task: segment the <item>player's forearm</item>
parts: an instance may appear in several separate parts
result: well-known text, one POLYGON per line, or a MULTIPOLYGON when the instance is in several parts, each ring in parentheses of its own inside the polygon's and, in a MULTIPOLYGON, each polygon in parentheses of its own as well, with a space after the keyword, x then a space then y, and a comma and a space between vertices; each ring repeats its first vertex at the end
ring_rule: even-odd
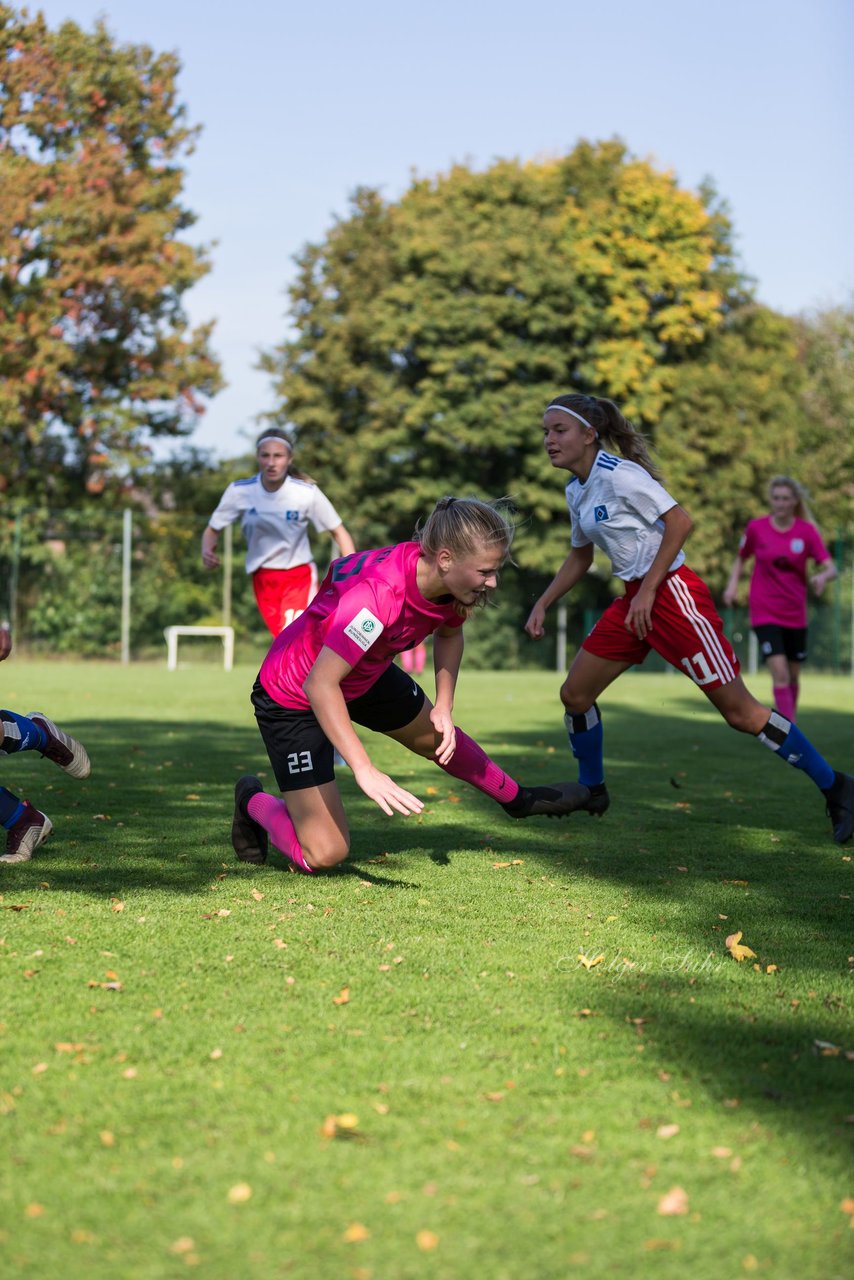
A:
POLYGON ((201 557, 204 564, 209 567, 211 563, 216 560, 216 556, 219 536, 218 531, 207 525, 202 535, 201 546, 201 557))
POLYGON ((350 534, 343 524, 330 531, 331 535, 337 546, 341 556, 351 555, 355 553, 355 544, 350 534))
POLYGON ((547 609, 556 601, 569 592, 586 573, 593 561, 593 546, 589 545, 583 548, 573 548, 549 585, 538 600, 543 609, 547 609))
POLYGON ((436 691, 435 705, 445 711, 450 712, 453 706, 455 690, 464 650, 464 638, 460 627, 452 636, 435 635, 433 647, 436 691))
POLYGON ((313 673, 309 673, 304 686, 304 691, 321 728, 328 739, 346 760, 353 771, 371 764, 368 754, 354 730, 349 715, 344 697, 339 685, 316 679, 313 673))
POLYGON ((676 506, 663 515, 665 530, 658 552, 643 579, 643 587, 656 591, 684 544, 693 527, 693 521, 682 508, 676 506))

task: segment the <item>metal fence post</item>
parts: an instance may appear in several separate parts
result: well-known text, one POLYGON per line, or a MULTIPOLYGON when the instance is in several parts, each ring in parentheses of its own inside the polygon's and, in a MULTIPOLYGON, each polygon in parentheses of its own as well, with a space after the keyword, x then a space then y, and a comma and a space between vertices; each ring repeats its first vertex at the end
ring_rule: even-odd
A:
POLYGON ((122 565, 121 628, 121 662, 125 665, 130 662, 130 624, 131 582, 132 518, 132 510, 127 508, 123 512, 122 565))
POLYGON ((224 532, 223 553, 222 617, 222 625, 227 626, 231 625, 232 603, 233 549, 233 525, 229 524, 225 528, 224 532))

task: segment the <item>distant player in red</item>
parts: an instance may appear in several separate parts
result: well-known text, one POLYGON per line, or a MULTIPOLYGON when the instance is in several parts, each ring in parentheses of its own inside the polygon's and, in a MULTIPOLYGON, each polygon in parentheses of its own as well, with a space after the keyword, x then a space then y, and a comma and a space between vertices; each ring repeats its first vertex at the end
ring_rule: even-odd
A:
POLYGON ((215 569, 220 563, 217 551, 219 531, 239 518, 247 541, 246 572, 251 575, 258 608, 271 634, 275 636, 304 610, 317 589, 317 572, 308 537, 308 525, 331 535, 342 555, 353 553, 355 546, 338 513, 317 485, 292 467, 293 446, 283 430, 272 428, 263 432, 257 441, 258 474, 228 485, 202 536, 202 561, 206 568, 215 569))
POLYGON ((818 596, 837 575, 837 569, 815 525, 810 521, 803 491, 791 477, 776 476, 769 483, 770 514, 748 522, 722 598, 729 607, 736 602, 742 566, 749 558, 755 558, 749 592, 750 621, 772 678, 774 701, 778 711, 791 720, 796 718, 800 669, 807 656, 807 589, 809 583, 818 596), (808 577, 809 561, 818 565, 818 572, 808 577))
POLYGON ((258 863, 266 861, 268 840, 304 874, 331 867, 345 859, 349 849, 348 824, 334 775, 333 748, 345 757, 361 790, 387 814, 419 814, 424 803, 375 767, 353 728, 353 722, 386 735, 497 801, 511 817, 564 816, 590 801, 589 789, 574 782, 525 789, 493 762, 473 740, 454 726, 452 715, 455 686, 463 652, 463 623, 475 607, 487 601, 510 549, 514 529, 501 509, 474 499, 443 498, 414 541, 357 553, 334 562, 309 608, 276 638, 264 662, 252 695, 257 720, 283 799, 264 793, 257 778, 247 775, 236 783, 232 843, 240 860, 258 863), (415 646, 432 634, 437 698, 433 705, 415 681, 394 663, 395 656, 415 646))
POLYGON ((787 763, 807 773, 824 795, 835 838, 841 844, 854 835, 854 778, 835 771, 789 718, 764 706, 751 695, 739 675, 739 665, 705 583, 687 567, 682 549, 693 521, 662 486, 644 440, 611 401, 584 395, 560 395, 547 406, 543 420, 544 445, 553 467, 573 473, 565 492, 572 525, 570 554, 530 613, 525 629, 535 640, 543 636, 546 610, 580 580, 592 564, 595 544, 609 556, 614 574, 625 581, 625 593, 607 608, 577 653, 561 690, 570 745, 579 765, 579 779, 592 791, 588 811, 601 816, 610 804, 604 780, 603 731, 597 699, 614 680, 654 650, 696 683, 732 728, 755 736, 787 763))

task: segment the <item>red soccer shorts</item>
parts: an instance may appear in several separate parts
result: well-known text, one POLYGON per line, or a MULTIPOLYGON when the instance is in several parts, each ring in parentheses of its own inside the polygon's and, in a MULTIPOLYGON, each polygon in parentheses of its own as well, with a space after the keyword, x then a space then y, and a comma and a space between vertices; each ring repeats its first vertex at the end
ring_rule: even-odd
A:
POLYGON ((252 576, 256 601, 263 620, 274 637, 304 611, 317 589, 316 567, 312 562, 289 569, 271 569, 259 568, 252 576))
POLYGON ((716 688, 732 682, 739 674, 740 664, 724 632, 722 621, 715 608, 709 589, 700 577, 684 565, 664 579, 658 589, 651 615, 652 629, 643 640, 624 626, 630 602, 640 588, 642 579, 627 583, 624 596, 614 601, 605 611, 584 641, 582 648, 594 655, 608 660, 642 664, 651 648, 678 670, 682 671, 703 688, 716 688))

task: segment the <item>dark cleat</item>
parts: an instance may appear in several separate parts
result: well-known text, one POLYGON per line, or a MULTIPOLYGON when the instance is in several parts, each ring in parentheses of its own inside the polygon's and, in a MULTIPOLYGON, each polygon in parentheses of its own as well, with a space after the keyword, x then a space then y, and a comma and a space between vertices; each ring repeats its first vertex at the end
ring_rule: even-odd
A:
POLYGON ((69 734, 63 731, 42 712, 30 712, 28 718, 45 733, 47 741, 41 755, 55 763, 75 779, 82 779, 88 777, 91 771, 90 761, 84 746, 69 734))
POLYGON ((47 839, 53 829, 50 819, 43 813, 34 808, 28 801, 24 801, 24 811, 18 819, 7 831, 5 853, 0 856, 0 863, 20 863, 28 861, 37 848, 47 839))
POLYGON ((590 816, 600 817, 608 810, 610 803, 610 796, 604 784, 600 784, 590 788, 590 802, 585 808, 590 816))
POLYGON ((235 804, 231 835, 232 844, 237 857, 242 862, 258 865, 266 864, 268 846, 268 836, 266 830, 248 816, 246 805, 253 795, 264 790, 258 778, 252 775, 243 775, 235 785, 235 804))
POLYGON ((840 844, 846 843, 854 834, 854 777, 836 771, 833 785, 824 793, 826 800, 826 811, 832 823, 834 840, 840 844))
POLYGON ((501 805, 510 817, 520 819, 535 816, 563 817, 581 809, 586 809, 591 801, 590 789, 579 783, 565 782, 547 786, 538 786, 530 788, 521 787, 514 800, 501 805))

